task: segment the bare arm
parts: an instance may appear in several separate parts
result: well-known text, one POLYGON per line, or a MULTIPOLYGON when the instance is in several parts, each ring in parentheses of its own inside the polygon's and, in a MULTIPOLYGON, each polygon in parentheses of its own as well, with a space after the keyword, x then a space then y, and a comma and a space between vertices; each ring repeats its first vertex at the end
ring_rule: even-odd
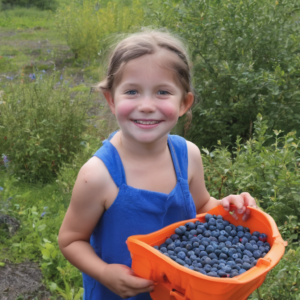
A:
POLYGON ((187 141, 188 151, 188 172, 189 188, 194 200, 195 205, 197 214, 206 212, 211 209, 221 204, 221 201, 214 198, 210 196, 207 190, 205 185, 203 165, 201 156, 200 151, 197 146, 192 143, 187 141))
POLYGON ((204 173, 202 161, 200 151, 197 146, 190 142, 187 142, 188 150, 188 176, 190 191, 193 197, 195 204, 197 213, 204 213, 217 206, 222 205, 227 212, 230 208, 230 204, 234 204, 237 208, 232 216, 236 219, 238 218, 238 215, 243 215, 243 219, 244 221, 248 219, 250 215, 250 211, 247 206, 257 207, 255 200, 250 194, 245 192, 238 195, 230 195, 220 200, 216 200, 216 199, 210 196, 206 188, 204 178, 204 173))
POLYGON ((89 240, 93 230, 104 212, 106 201, 110 195, 110 187, 114 184, 105 166, 102 161, 95 157, 91 159, 81 168, 74 186, 70 204, 59 232, 58 241, 61 250, 64 256, 77 268, 95 279, 123 298, 133 296, 143 292, 149 292, 153 290, 153 282, 134 276, 133 271, 125 265, 113 264, 108 264, 99 258, 90 244, 89 240))

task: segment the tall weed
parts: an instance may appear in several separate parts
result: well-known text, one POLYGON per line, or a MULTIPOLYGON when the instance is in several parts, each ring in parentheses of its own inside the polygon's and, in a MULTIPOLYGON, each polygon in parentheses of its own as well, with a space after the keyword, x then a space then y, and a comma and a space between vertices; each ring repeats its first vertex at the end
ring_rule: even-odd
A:
POLYGON ((82 0, 83 1, 72 0, 67 4, 58 9, 56 17, 58 27, 64 35, 68 45, 74 54, 76 58, 81 57, 85 59, 90 59, 99 55, 105 51, 108 42, 106 38, 113 33, 122 33, 132 31, 134 27, 142 24, 143 18, 143 10, 138 0, 133 0, 129 6, 126 2, 120 0, 116 1, 82 0))
POLYGON ((83 139, 83 133, 86 127, 86 113, 89 106, 90 96, 88 92, 80 92, 70 95, 70 89, 68 85, 63 82, 59 78, 57 73, 52 76, 43 76, 39 75, 29 83, 15 84, 10 84, 10 93, 5 93, 0 108, 0 153, 6 154, 10 162, 10 169, 19 177, 31 182, 37 181, 48 182, 54 179, 62 163, 71 161, 77 151, 81 150, 83 139))

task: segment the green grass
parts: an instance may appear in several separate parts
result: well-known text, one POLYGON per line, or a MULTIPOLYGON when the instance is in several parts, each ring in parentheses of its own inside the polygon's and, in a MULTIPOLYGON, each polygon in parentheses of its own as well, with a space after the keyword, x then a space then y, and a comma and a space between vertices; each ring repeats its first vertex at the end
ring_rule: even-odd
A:
POLYGON ((49 28, 55 25, 54 13, 50 11, 43 11, 33 8, 28 9, 26 8, 16 8, 9 10, 4 10, 0 11, 0 28, 18 29, 27 28, 33 28, 40 27, 49 28))

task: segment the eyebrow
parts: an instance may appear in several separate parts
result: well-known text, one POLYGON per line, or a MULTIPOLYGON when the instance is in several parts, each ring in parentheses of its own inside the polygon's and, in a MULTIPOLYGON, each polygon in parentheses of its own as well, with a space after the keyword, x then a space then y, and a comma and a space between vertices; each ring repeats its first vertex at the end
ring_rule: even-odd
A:
MULTIPOLYGON (((172 84, 164 82, 162 83, 161 83, 157 85, 155 85, 156 89, 157 87, 164 88, 162 87, 172 88, 176 88, 176 85, 174 84, 172 84)), ((122 88, 123 86, 128 87, 135 87, 140 85, 137 83, 128 82, 127 84, 126 82, 122 84, 122 88)))

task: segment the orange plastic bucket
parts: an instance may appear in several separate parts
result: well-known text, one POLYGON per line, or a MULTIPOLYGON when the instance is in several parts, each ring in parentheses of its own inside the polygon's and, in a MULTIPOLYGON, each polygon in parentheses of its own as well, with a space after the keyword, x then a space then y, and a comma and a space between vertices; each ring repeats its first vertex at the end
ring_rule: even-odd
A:
POLYGON ((251 216, 247 221, 235 220, 222 206, 218 206, 207 213, 224 216, 223 218, 236 226, 241 225, 249 228, 251 232, 256 231, 267 234, 267 241, 272 247, 265 257, 258 259, 257 265, 246 272, 233 278, 220 278, 210 277, 189 269, 180 265, 154 248, 153 246, 162 244, 169 237, 173 234, 176 228, 188 222, 194 222, 198 220, 205 223, 205 214, 198 214, 195 219, 186 220, 172 224, 160 230, 147 235, 138 235, 129 237, 127 241, 128 248, 131 253, 132 259, 132 268, 137 276, 147 279, 152 279, 155 283, 155 289, 150 295, 153 300, 240 300, 244 300, 256 289, 263 283, 268 272, 279 262, 285 251, 286 242, 284 242, 272 217, 265 213, 257 209, 251 208, 251 216))

